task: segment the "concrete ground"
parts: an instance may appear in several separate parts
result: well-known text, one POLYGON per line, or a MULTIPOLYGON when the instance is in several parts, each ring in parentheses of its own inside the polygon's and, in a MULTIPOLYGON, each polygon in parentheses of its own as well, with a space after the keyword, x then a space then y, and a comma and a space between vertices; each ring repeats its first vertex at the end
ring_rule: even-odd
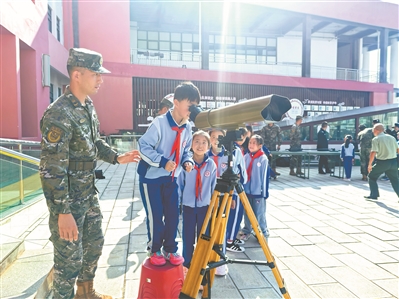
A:
MULTIPOLYGON (((302 179, 288 175, 288 168, 280 168, 281 176, 270 184, 270 197, 267 201, 267 220, 270 233, 269 246, 288 289, 291 298, 399 298, 399 208, 398 199, 389 182, 379 181, 381 198, 376 202, 366 200, 362 197, 369 194, 368 184, 360 179, 359 167, 354 167, 351 182, 317 173, 317 168, 313 167, 310 172, 310 179, 302 179)), ((111 295, 115 298, 137 298, 140 281, 141 264, 146 258, 146 237, 145 214, 140 197, 135 164, 125 165, 110 165, 105 163, 100 166, 107 179, 98 181, 97 186, 101 194, 100 202, 103 213, 103 228, 105 235, 105 244, 96 277, 95 284, 97 290, 111 295)), ((49 241, 48 216, 46 212, 25 234, 25 252, 1 276, 1 298, 28 298, 32 296, 52 266, 52 245, 49 241)), ((274 277, 269 267, 231 264, 226 277, 215 277, 211 298, 282 298, 274 277)), ((227 253, 230 258, 265 260, 264 254, 253 236, 247 241, 245 253, 227 253)), ((12 236, 13 231, 1 233, 12 236)))

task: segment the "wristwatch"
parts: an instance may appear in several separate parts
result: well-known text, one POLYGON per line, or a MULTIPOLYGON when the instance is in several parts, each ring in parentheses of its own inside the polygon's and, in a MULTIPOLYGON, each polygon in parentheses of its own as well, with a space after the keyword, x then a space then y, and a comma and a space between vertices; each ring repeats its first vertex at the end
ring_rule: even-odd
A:
POLYGON ((118 164, 120 164, 118 161, 119 154, 117 153, 116 153, 114 158, 113 165, 118 164))

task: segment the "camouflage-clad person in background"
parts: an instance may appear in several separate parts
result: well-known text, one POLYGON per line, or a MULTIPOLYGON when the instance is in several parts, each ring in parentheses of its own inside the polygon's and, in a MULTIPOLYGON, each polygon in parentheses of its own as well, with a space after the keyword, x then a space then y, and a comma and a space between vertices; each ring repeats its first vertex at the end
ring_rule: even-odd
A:
MULTIPOLYGON (((291 127, 290 134, 290 151, 293 152, 301 151, 301 141, 302 137, 300 129, 300 126, 303 120, 302 116, 298 115, 297 117, 296 115, 296 120, 295 124, 291 127)), ((304 175, 304 174, 301 170, 302 160, 302 156, 300 155, 292 155, 290 159, 290 175, 304 175), (297 168, 296 172, 295 173, 295 168, 297 168)))
MULTIPOLYGON (((281 131, 279 126, 273 123, 268 124, 262 128, 261 132, 261 136, 263 137, 265 145, 270 151, 279 151, 281 146, 282 141, 281 136, 281 131)), ((278 157, 278 155, 272 155, 271 162, 271 167, 276 176, 281 174, 276 171, 276 160, 278 157)))
POLYGON ((360 146, 360 155, 361 169, 362 179, 363 181, 367 181, 369 159, 371 151, 372 144, 372 140, 374 137, 372 130, 372 128, 368 128, 367 129, 365 125, 360 125, 359 128, 359 132, 357 138, 358 143, 360 146))
POLYGON ((91 99, 87 95, 96 94, 102 82, 101 73, 109 73, 102 65, 102 56, 98 53, 84 49, 70 49, 67 65, 70 81, 64 94, 48 107, 41 120, 40 127, 42 135, 41 146, 40 176, 43 190, 50 213, 49 224, 51 235, 50 239, 54 247, 54 279, 53 284, 54 298, 85 298, 107 299, 112 297, 99 294, 94 291, 93 284, 97 263, 102 251, 104 239, 101 227, 102 217, 95 185, 95 170, 97 158, 113 164, 133 162, 139 159, 138 151, 133 151, 119 156, 113 149, 100 138, 99 129, 99 121, 91 99), (75 297, 74 290, 76 277, 78 289, 75 297))

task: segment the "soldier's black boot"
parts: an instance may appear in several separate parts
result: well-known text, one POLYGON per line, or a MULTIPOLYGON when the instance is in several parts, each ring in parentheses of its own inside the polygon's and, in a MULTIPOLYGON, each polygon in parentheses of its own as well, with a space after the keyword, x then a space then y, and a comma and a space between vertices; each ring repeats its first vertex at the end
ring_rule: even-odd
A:
POLYGON ((74 299, 113 299, 112 296, 107 295, 103 295, 96 292, 93 287, 93 281, 87 281, 83 282, 77 282, 77 291, 75 296, 74 299))
POLYGON ((296 175, 296 174, 293 168, 291 168, 290 171, 289 175, 297 176, 296 175))
POLYGON ((272 168, 272 169, 276 176, 282 175, 280 173, 276 171, 276 168, 272 168))

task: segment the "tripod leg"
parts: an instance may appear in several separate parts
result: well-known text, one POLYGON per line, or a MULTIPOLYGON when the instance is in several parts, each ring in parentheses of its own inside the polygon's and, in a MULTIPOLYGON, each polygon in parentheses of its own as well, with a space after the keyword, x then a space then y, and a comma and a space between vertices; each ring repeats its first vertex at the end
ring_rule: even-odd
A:
POLYGON ((205 270, 207 266, 212 250, 213 246, 217 240, 218 235, 217 232, 222 225, 223 212, 216 213, 219 209, 221 212, 225 210, 229 197, 229 193, 225 193, 222 201, 220 204, 218 209, 217 204, 219 201, 219 196, 220 192, 215 191, 212 196, 210 205, 207 212, 200 234, 193 256, 190 267, 183 285, 179 298, 190 298, 195 299, 197 296, 201 282, 206 272, 205 270), (208 226, 212 229, 209 236, 205 235, 205 231, 208 226), (215 220, 210 224, 211 217, 215 220))
POLYGON ((247 197, 244 191, 241 191, 238 195, 244 208, 244 210, 248 217, 250 221, 252 227, 256 235, 267 260, 282 294, 286 299, 291 298, 288 292, 285 287, 284 280, 281 275, 278 269, 273 256, 272 255, 264 237, 260 229, 259 230, 259 225, 252 209, 250 205, 247 197))
MULTIPOLYGON (((212 233, 217 235, 216 241, 214 245, 219 245, 223 246, 225 240, 226 232, 227 221, 228 221, 230 211, 233 192, 233 190, 232 190, 229 195, 228 200, 226 206, 224 210, 220 209, 219 208, 219 213, 221 213, 223 217, 222 218, 222 222, 218 229, 213 231, 214 232, 212 233)), ((209 272, 209 279, 207 280, 207 284, 204 288, 202 295, 202 299, 209 298, 210 298, 209 290, 208 285, 212 288, 215 275, 216 269, 211 269, 209 272)), ((210 255, 209 262, 216 262, 220 260, 220 256, 215 252, 217 251, 212 251, 210 255)))

